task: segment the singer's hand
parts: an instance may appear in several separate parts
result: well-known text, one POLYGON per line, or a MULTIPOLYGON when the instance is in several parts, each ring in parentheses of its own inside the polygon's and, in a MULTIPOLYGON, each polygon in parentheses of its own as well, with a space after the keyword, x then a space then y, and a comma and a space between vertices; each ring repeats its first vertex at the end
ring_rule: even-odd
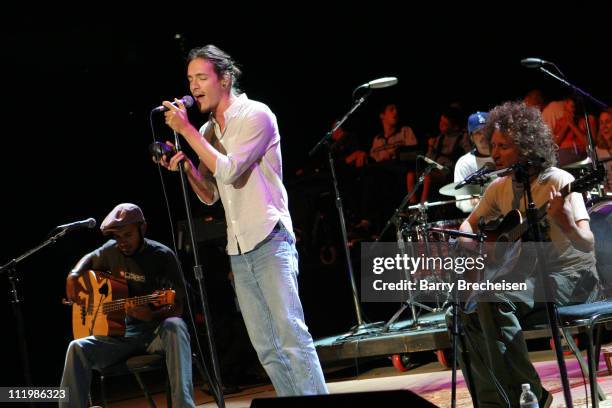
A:
POLYGON ((187 116, 186 109, 182 101, 175 98, 174 102, 176 106, 168 101, 164 101, 162 105, 169 109, 164 113, 165 117, 165 122, 169 127, 175 131, 180 134, 184 134, 184 131, 191 126, 187 116))
MULTIPOLYGON (((152 158, 154 162, 166 168, 171 171, 178 171, 178 166, 181 161, 184 161, 184 169, 187 173, 193 168, 193 164, 185 155, 182 151, 179 151, 169 159, 166 155, 161 156, 163 157, 158 162, 154 156, 152 158)), ((168 141, 164 142, 169 146, 174 147, 172 143, 168 141)))
POLYGON ((182 151, 180 151, 175 155, 168 161, 166 155, 162 155, 162 160, 158 163, 169 170, 174 172, 178 171, 178 167, 181 162, 183 162, 183 168, 185 172, 189 173, 194 167, 191 161, 185 155, 182 151))

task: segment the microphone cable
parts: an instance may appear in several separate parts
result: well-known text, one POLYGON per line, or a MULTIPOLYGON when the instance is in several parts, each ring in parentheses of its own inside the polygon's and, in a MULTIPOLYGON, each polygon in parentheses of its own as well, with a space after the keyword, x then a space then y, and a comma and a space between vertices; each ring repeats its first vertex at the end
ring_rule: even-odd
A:
MULTIPOLYGON (((213 381, 204 359, 204 356, 195 321, 193 309, 190 295, 192 290, 190 285, 187 283, 182 265, 178 256, 178 249, 171 207, 169 200, 167 187, 164 178, 161 163, 156 162, 161 188, 170 228, 170 235, 172 240, 172 244, 179 274, 185 295, 185 303, 189 317, 189 321, 193 331, 199 358, 201 359, 202 367, 207 377, 203 380, 208 382, 215 394, 216 400, 222 391, 222 383, 221 378, 215 380, 219 381, 213 381)), ((153 143, 157 143, 153 118, 154 111, 149 112, 149 123, 151 130, 153 143)), ((210 322, 204 322, 206 326, 210 322)))

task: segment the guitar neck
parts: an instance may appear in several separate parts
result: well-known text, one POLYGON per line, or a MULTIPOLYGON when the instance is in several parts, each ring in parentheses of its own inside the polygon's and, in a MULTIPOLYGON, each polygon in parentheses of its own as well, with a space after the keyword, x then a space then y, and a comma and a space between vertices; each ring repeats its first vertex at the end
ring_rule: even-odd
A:
POLYGON ((142 305, 150 303, 160 296, 159 294, 153 294, 149 295, 116 300, 107 302, 103 304, 103 313, 106 314, 111 313, 109 312, 124 310, 127 302, 129 302, 135 305, 142 305))

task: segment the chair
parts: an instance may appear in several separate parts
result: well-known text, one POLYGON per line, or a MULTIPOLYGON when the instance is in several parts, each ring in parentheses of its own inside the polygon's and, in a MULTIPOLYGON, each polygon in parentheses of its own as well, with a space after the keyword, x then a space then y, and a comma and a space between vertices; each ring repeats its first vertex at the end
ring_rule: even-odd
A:
MULTIPOLYGON (((599 301, 592 303, 557 307, 559 320, 559 327, 568 345, 576 357, 583 373, 588 373, 591 394, 592 406, 597 408, 600 400, 605 400, 606 396, 599 386, 596 380, 601 345, 600 340, 600 330, 595 333, 595 329, 601 328, 601 324, 612 321, 612 301, 599 301), (576 331, 585 333, 587 337, 587 359, 586 363, 572 336, 576 331)), ((526 338, 536 338, 541 336, 529 332, 539 332, 545 323, 546 330, 550 332, 547 321, 546 310, 539 310, 525 317, 523 324, 527 329, 525 333, 526 338)))
POLYGON ((144 355, 138 355, 131 357, 124 361, 111 366, 104 369, 98 370, 100 375, 100 388, 101 398, 104 406, 108 405, 106 396, 105 383, 106 378, 111 377, 133 374, 141 388, 150 407, 157 408, 146 386, 142 380, 141 373, 159 370, 163 370, 165 379, 166 397, 168 407, 172 407, 170 388, 169 381, 167 376, 165 363, 163 355, 157 354, 146 354, 144 355))
MULTIPOLYGON (((107 402, 105 386, 105 378, 133 374, 142 390, 148 403, 151 408, 157 408, 146 386, 141 377, 141 373, 159 370, 163 370, 165 380, 166 400, 168 408, 172 407, 171 391, 164 358, 163 354, 145 354, 131 357, 124 361, 98 371, 100 375, 100 388, 101 398, 104 406, 108 405, 107 402)), ((192 352, 192 360, 203 381, 202 388, 203 392, 208 392, 204 385, 211 382, 207 373, 196 354, 192 352)))
MULTIPOLYGON (((569 346, 575 354, 583 372, 588 372, 591 395, 592 407, 599 407, 599 400, 605 400, 606 396, 602 391, 596 380, 601 348, 600 340, 601 334, 601 325, 612 321, 612 301, 605 300, 592 303, 558 307, 559 326, 569 346), (574 329, 585 332, 587 336, 587 366, 582 356, 570 333, 574 329), (598 329, 596 335, 594 329, 598 329)), ((595 253, 597 261, 597 270, 606 296, 610 298, 612 283, 612 253, 609 248, 612 243, 612 200, 604 198, 594 200, 588 211, 591 219, 590 225, 595 237, 595 253)), ((528 318, 526 319, 540 323, 546 319, 545 314, 535 319, 528 318)), ((532 326, 527 322, 526 327, 532 326)))
MULTIPOLYGON (((592 407, 598 407, 600 398, 602 400, 607 398, 598 385, 596 380, 601 348, 600 340, 601 334, 601 325, 612 321, 612 301, 605 300, 593 303, 559 307, 558 312, 560 326, 568 344, 576 355, 584 373, 585 370, 584 363, 581 355, 569 332, 571 328, 582 328, 587 334, 587 350, 588 370, 591 393, 592 407), (598 329, 595 336, 595 329, 598 329)), ((588 211, 591 219, 590 225, 595 237, 595 253, 597 261, 597 269, 604 291, 604 295, 609 299, 612 285, 612 253, 609 248, 612 243, 612 201, 607 198, 593 200, 588 211)))
POLYGON ((612 321, 612 301, 605 300, 593 303, 559 307, 558 310, 559 322, 567 342, 581 363, 581 367, 584 372, 584 365, 581 361, 582 357, 579 353, 578 349, 569 332, 572 327, 583 328, 587 336, 587 356, 589 383, 590 384, 592 405, 594 407, 599 407, 599 400, 605 400, 606 396, 601 390, 597 382, 597 372, 599 364, 599 358, 601 347, 600 341, 601 333, 601 325, 606 323, 612 321), (594 329, 598 329, 596 336, 594 329))

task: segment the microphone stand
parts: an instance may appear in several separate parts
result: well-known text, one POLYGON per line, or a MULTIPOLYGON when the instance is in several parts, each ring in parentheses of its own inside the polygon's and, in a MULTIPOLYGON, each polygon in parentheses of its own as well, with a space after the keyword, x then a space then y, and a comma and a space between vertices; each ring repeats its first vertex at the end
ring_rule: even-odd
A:
MULTIPOLYGON (((423 183, 425 176, 435 168, 435 165, 429 164, 425 169, 418 179, 412 191, 408 192, 404 197, 401 202, 385 225, 375 242, 379 242, 391 224, 395 224, 397 228, 397 243, 403 258, 405 254, 405 242, 403 238, 403 229, 401 223, 399 214, 404 210, 409 201, 423 183)), ((412 291, 408 291, 409 299, 403 302, 399 309, 384 325, 382 331, 387 333, 390 329, 392 324, 398 319, 405 309, 409 307, 412 315, 412 327, 418 327, 418 316, 416 312, 416 305, 429 311, 435 310, 428 306, 414 301, 412 291)), ((405 276, 411 281, 412 276, 404 269, 405 276)), ((419 208, 423 209, 423 205, 419 204, 419 208)))
POLYGON ((17 264, 45 247, 56 242, 58 238, 62 237, 68 232, 68 228, 64 228, 39 245, 27 251, 23 254, 0 267, 0 275, 6 273, 10 284, 9 297, 17 328, 17 336, 19 343, 20 352, 23 368, 24 380, 29 388, 32 384, 26 338, 25 333, 25 328, 21 306, 23 300, 19 300, 18 287, 18 280, 16 268, 17 264))
MULTIPOLYGON (((205 321, 205 331, 209 349, 213 373, 210 385, 218 407, 225 408, 225 404, 221 379, 220 369, 213 334, 213 328, 211 315, 209 309, 206 292, 204 285, 203 269, 199 259, 198 248, 194 233, 195 229, 188 193, 187 180, 183 166, 183 161, 178 166, 181 180, 182 190, 187 218, 188 231, 194 258, 194 275, 198 283, 201 305, 205 321)), ((178 134, 174 130, 174 141, 177 152, 181 150, 178 134)), ((204 356, 200 353, 201 362, 203 367, 206 367, 204 356)))
MULTIPOLYGON (((394 221, 399 217, 399 214, 404 210, 410 199, 415 194, 419 187, 423 184, 425 176, 431 172, 436 166, 431 164, 430 163, 419 177, 415 186, 412 191, 409 192, 405 195, 400 204, 396 209, 393 214, 390 218, 386 223, 383 229, 379 235, 376 240, 378 242, 382 238, 389 227, 393 224, 398 224, 394 221)), ((423 204, 418 204, 421 206, 423 204)))
POLYGON ((313 156, 324 144, 327 148, 328 159, 335 193, 335 203, 338 211, 348 272, 352 291, 353 299, 357 321, 357 325, 351 328, 350 335, 357 335, 370 332, 370 329, 379 325, 378 323, 370 324, 364 322, 363 315, 361 308, 351 260, 346 224, 341 196, 338 186, 338 182, 333 157, 331 150, 330 142, 332 135, 347 119, 358 107, 362 105, 370 94, 372 90, 368 90, 361 98, 355 100, 353 105, 350 110, 346 113, 342 119, 338 121, 331 131, 330 131, 309 151, 309 156, 313 156))
POLYGON ((580 95, 589 99, 599 106, 599 107, 603 109, 607 109, 608 105, 589 94, 578 87, 572 84, 566 80, 554 74, 542 66, 541 65, 538 69, 543 72, 551 76, 565 85, 580 95))
MULTIPOLYGON (((458 341, 460 340, 461 328, 458 314, 459 310, 459 301, 457 285, 457 281, 455 278, 454 282, 451 306, 452 316, 450 331, 451 331, 452 353, 451 396, 451 408, 456 408, 456 388, 458 351, 458 341)), ((444 233, 454 237, 464 237, 473 239, 479 241, 479 253, 482 253, 484 243, 487 235, 481 232, 475 233, 470 233, 457 230, 450 230, 438 228, 428 228, 429 231, 444 233)), ((478 408, 478 401, 475 399, 476 393, 474 389, 474 382, 470 367, 469 358, 466 354, 464 357, 465 374, 468 386, 471 390, 474 406, 478 408)), ((455 276, 453 273, 451 276, 455 276)))
POLYGON ((552 300, 552 295, 551 290, 552 284, 551 279, 547 273, 547 264, 542 245, 542 235, 539 224, 538 215, 538 210, 533 199, 530 184, 530 178, 527 170, 524 165, 517 165, 515 173, 516 179, 523 184, 527 199, 528 205, 526 211, 527 219, 529 227, 532 232, 535 243, 536 241, 537 255, 536 270, 538 287, 543 287, 546 300, 546 307, 548 319, 551 329, 551 333, 563 388, 563 390, 566 407, 573 408, 573 404, 565 362, 559 337, 558 316, 557 306, 552 300))
MULTIPOLYGON (((592 170, 597 171, 604 164, 599 162, 591 130, 585 103, 584 98, 588 99, 603 109, 607 109, 608 105, 594 97, 588 93, 564 79, 554 74, 542 66, 538 69, 552 77, 571 89, 575 94, 579 95, 579 100, 583 108, 586 130, 588 141, 587 153, 592 163, 592 170)), ((546 304, 549 323, 551 327, 552 335, 556 354, 563 386, 564 395, 566 403, 569 408, 573 407, 565 363, 561 350, 558 330, 557 309, 555 303, 548 301, 546 304)), ((529 207, 527 211, 527 216, 529 224, 534 234, 536 241, 541 242, 540 230, 537 221, 537 215, 538 211, 532 200, 528 175, 524 181, 525 190, 528 195, 529 207)), ((538 276, 540 283, 545 282, 544 288, 547 299, 552 299, 550 296, 550 286, 546 280, 549 277, 542 274, 546 271, 543 265, 538 261, 538 276)), ((545 259, 542 255, 542 248, 538 245, 538 258, 544 263, 545 259)), ((603 196, 601 187, 599 188, 600 196, 603 196)))
MULTIPOLYGON (((542 66, 537 68, 541 71, 557 80, 572 90, 572 91, 580 97, 577 98, 582 106, 588 142, 587 149, 587 155, 591 160, 592 168, 595 172, 600 165, 597 154, 590 124, 584 98, 591 100, 595 104, 604 109, 608 108, 607 104, 599 100, 583 90, 567 81, 567 80, 554 74, 542 66)), ((601 187, 599 190, 600 196, 603 196, 601 187)))

